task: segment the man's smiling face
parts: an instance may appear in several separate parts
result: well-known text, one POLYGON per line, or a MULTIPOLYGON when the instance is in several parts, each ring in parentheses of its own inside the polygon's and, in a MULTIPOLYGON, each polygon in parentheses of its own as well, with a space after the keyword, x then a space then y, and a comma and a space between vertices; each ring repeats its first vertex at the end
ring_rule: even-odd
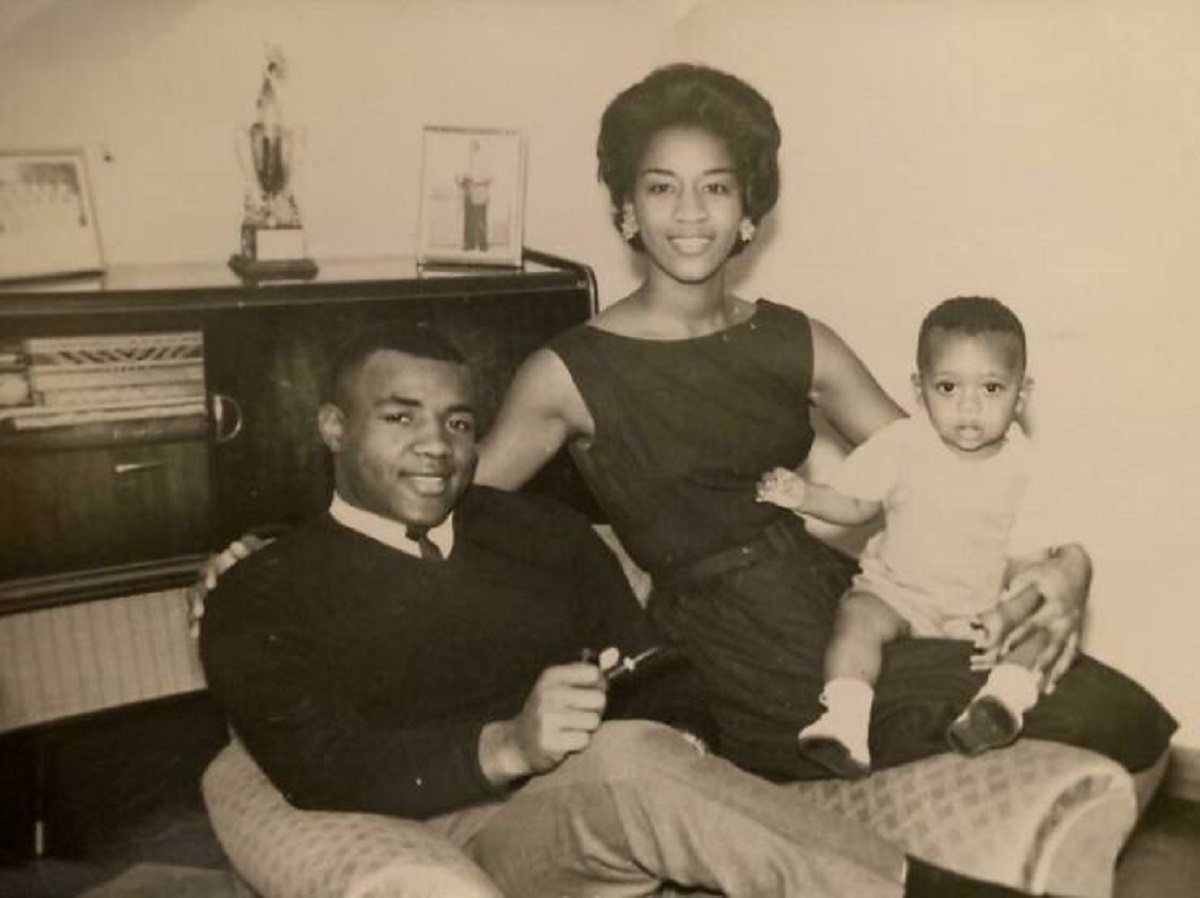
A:
POLYGON ((334 454, 338 494, 352 505, 414 526, 433 526, 445 519, 472 480, 477 459, 476 425, 471 376, 466 365, 414 356, 394 350, 377 350, 347 379, 337 404, 323 407, 320 421, 322 437, 334 454))

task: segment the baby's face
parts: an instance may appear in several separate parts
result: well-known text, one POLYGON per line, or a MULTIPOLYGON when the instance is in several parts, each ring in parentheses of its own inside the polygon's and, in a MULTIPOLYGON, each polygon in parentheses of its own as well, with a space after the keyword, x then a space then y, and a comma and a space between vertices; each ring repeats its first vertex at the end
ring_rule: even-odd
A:
POLYGON ((1023 408, 1026 386, 1023 357, 1014 337, 998 333, 964 334, 935 330, 931 336, 928 364, 915 378, 919 399, 927 411, 934 428, 946 445, 962 456, 987 458, 1002 447, 1008 427, 1023 408))

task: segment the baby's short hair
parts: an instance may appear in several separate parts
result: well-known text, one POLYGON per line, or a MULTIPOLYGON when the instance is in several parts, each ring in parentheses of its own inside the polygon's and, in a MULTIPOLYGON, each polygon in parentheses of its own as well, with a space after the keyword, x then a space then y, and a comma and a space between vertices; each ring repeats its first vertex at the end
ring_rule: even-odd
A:
POLYGON ((917 351, 917 365, 920 372, 928 371, 933 349, 932 345, 935 331, 970 336, 981 334, 997 334, 1011 337, 1018 352, 1018 365, 1023 370, 1026 363, 1026 340, 1024 328, 1020 320, 1006 305, 994 298, 978 296, 963 296, 945 300, 928 313, 922 322, 919 333, 917 351))

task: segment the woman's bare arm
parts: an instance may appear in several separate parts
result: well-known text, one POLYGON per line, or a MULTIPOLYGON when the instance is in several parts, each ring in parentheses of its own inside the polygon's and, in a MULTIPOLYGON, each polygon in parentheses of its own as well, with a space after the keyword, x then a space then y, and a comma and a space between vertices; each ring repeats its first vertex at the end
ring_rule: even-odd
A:
POLYGON ((811 320, 814 366, 810 398, 813 404, 839 433, 852 445, 858 445, 877 430, 906 413, 889 397, 855 353, 831 328, 816 320, 811 320))
POLYGON ((560 358, 547 348, 533 353, 519 368, 507 392, 495 424, 480 443, 480 459, 475 478, 476 482, 502 489, 514 490, 526 483, 573 437, 592 431, 591 418, 568 370, 560 358))

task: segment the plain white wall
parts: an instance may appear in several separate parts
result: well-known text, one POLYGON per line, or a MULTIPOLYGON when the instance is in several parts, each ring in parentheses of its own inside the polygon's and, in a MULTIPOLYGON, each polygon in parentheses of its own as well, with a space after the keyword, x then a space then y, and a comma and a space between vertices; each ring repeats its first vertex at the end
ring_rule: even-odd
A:
POLYGON ((234 143, 253 117, 268 42, 280 45, 289 63, 281 98, 286 121, 304 127, 307 148, 294 182, 311 254, 320 257, 408 253, 415 245, 421 130, 425 124, 519 127, 528 133, 527 244, 543 249, 603 248, 608 260, 620 265, 624 250, 608 233, 603 195, 595 183, 594 138, 599 110, 608 97, 667 55, 676 4, 569 0, 21 0, 0 9, 0 147, 85 146, 106 258, 110 264, 224 259, 236 249, 243 188, 234 143))
POLYGON ((744 75, 772 98, 784 128, 784 191, 759 245, 738 266, 740 292, 796 303, 841 331, 899 400, 907 404, 913 340, 919 316, 941 297, 969 292, 993 293, 1010 303, 1026 320, 1038 390, 1032 412, 1038 438, 1069 459, 1081 534, 1098 561, 1088 649, 1127 671, 1160 695, 1185 724, 1179 743, 1200 747, 1200 704, 1192 684, 1200 648, 1195 533, 1200 532, 1200 479, 1192 452, 1200 437, 1199 313, 1200 177, 1200 10, 1189 0, 854 0, 408 0, 6 0, 0 20, 0 147, 85 146, 107 260, 113 263, 224 259, 236 246, 242 188, 234 152, 235 128, 251 118, 267 41, 281 45, 289 61, 284 116, 307 129, 308 154, 296 184, 312 253, 320 258, 412 251, 422 124, 514 125, 530 136, 526 244, 586 261, 595 267, 606 303, 636 284, 636 268, 608 224, 604 194, 595 183, 594 130, 604 102, 652 66, 675 58, 708 61, 744 75))
POLYGON ((1200 6, 1189 0, 1004 0, 857 0, 853 3, 750 1, 736 5, 713 2, 698 7, 676 49, 744 75, 773 100, 784 131, 784 188, 768 241, 747 264, 741 292, 791 301, 832 325, 855 347, 898 400, 911 406, 909 379, 918 320, 939 299, 969 293, 996 295, 1020 313, 1029 331, 1032 374, 1038 379, 1030 414, 1036 437, 1064 464, 1065 492, 1077 515, 1080 537, 1097 561, 1086 648, 1150 686, 1184 722, 1178 743, 1200 746, 1200 700, 1195 685, 1200 649, 1196 538, 1200 530, 1200 214, 1200 6))

